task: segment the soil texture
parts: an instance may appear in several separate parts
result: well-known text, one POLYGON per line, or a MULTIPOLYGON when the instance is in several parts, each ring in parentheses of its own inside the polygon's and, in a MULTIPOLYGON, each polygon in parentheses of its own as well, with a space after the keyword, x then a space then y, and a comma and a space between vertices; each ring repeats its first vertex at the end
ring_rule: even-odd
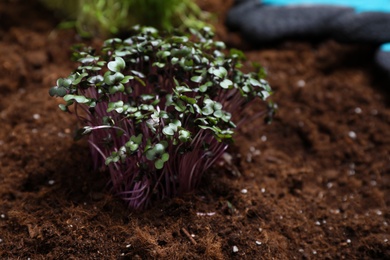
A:
MULTIPOLYGON (((284 42, 269 46, 249 46, 240 39, 239 35, 227 31, 222 22, 233 1, 198 1, 201 7, 216 14, 217 36, 231 47, 243 49, 248 58, 244 69, 249 70, 252 62, 257 62, 265 67, 274 93, 271 99, 280 107, 271 125, 265 125, 261 118, 242 127, 235 138, 236 142, 229 149, 224 161, 205 174, 202 186, 192 194, 160 202, 145 212, 131 212, 105 188, 107 173, 93 171, 86 141, 73 142, 72 136, 76 123, 75 118, 58 110, 58 100, 49 96, 48 91, 58 77, 66 77, 78 65, 70 61, 71 46, 82 41, 73 30, 58 30, 58 21, 52 12, 45 10, 37 1, 1 0, 0 5, 0 259, 390 259, 390 114, 389 99, 390 81, 374 66, 373 57, 376 46, 346 45, 329 40, 318 42, 284 42)), ((91 40, 86 44, 100 44, 97 40, 91 40)))

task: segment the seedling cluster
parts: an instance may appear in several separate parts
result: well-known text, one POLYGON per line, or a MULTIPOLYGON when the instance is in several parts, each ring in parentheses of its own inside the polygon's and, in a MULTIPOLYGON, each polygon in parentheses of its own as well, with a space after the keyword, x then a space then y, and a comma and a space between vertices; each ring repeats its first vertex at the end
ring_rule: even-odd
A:
POLYGON ((239 70, 243 56, 242 52, 232 49, 228 55, 223 42, 213 41, 213 32, 208 28, 203 28, 201 32, 193 31, 193 35, 168 34, 163 36, 156 29, 149 27, 134 27, 135 33, 130 38, 123 40, 117 38, 106 40, 100 52, 87 47, 77 48, 74 53, 74 58, 81 64, 69 77, 58 79, 57 85, 50 89, 50 95, 62 97, 65 103, 60 105, 61 110, 76 114, 83 127, 77 131, 76 138, 87 135, 96 169, 107 168, 111 176, 111 185, 113 192, 123 198, 131 209, 144 209, 154 201, 192 191, 200 183, 202 175, 224 152, 232 140, 236 125, 245 121, 242 111, 256 99, 265 100, 271 93, 270 87, 263 78, 263 73, 244 73, 239 70), (240 119, 236 124, 233 119, 240 119))
POLYGON ((69 21, 61 23, 60 27, 75 27, 80 35, 87 37, 96 36, 105 38, 109 35, 115 35, 127 33, 128 29, 137 24, 148 26, 152 26, 164 30, 171 30, 175 28, 186 31, 190 28, 200 29, 208 24, 204 21, 210 20, 210 14, 201 10, 194 0, 91 0, 40 0, 44 5, 60 14, 69 21))

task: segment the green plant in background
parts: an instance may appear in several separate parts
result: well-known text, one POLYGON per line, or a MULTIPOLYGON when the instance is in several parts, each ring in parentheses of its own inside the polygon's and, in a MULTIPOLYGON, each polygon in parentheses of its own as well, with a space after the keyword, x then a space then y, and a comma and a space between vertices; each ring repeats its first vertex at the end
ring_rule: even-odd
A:
MULTIPOLYGON (((61 110, 70 112, 69 108, 74 106, 73 110, 83 127, 77 132, 76 139, 88 134, 93 160, 97 169, 107 167, 111 176, 111 186, 114 192, 125 200, 131 209, 143 209, 154 201, 192 191, 200 182, 202 175, 223 153, 232 141, 235 128, 249 120, 243 109, 250 107, 256 99, 265 100, 272 92, 262 72, 245 74, 239 70, 244 53, 233 49, 227 56, 224 43, 212 41, 213 34, 209 27, 203 28, 201 33, 194 31, 191 37, 175 34, 162 35, 156 29, 149 27, 136 28, 132 37, 122 40, 117 38, 106 40, 100 53, 90 48, 80 48, 75 51, 74 56, 81 65, 67 78, 59 79, 56 86, 50 89, 50 95, 62 97, 65 103, 60 105, 61 110)), ((260 115, 268 111, 259 111, 255 114, 260 115)))
POLYGON ((40 0, 48 7, 57 11, 70 21, 64 22, 62 26, 74 26, 83 37, 93 36, 106 37, 110 35, 116 35, 122 32, 126 32, 133 26, 138 24, 155 27, 155 28, 169 31, 175 28, 187 32, 189 28, 198 29, 209 25, 204 21, 210 16, 205 12, 201 10, 193 0, 123 0, 121 1, 115 0, 40 0))

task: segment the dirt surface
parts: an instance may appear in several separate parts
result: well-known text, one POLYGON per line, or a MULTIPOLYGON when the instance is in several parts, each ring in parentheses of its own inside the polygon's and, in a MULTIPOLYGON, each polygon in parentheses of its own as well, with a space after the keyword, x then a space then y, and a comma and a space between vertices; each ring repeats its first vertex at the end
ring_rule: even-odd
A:
MULTIPOLYGON (((131 212, 105 189, 107 173, 92 171, 88 148, 85 141, 74 142, 71 137, 76 124, 74 118, 57 110, 58 100, 49 97, 48 91, 58 77, 66 77, 76 65, 70 61, 70 46, 81 41, 73 31, 63 31, 56 29, 57 20, 34 1, 1 0, 0 6, 0 259, 7 259, 386 259, 390 259, 390 191, 390 115, 389 98, 390 82, 373 65, 374 47, 342 45, 330 40, 318 43, 300 42, 286 42, 256 50, 247 48, 248 64, 256 60, 268 70, 268 79, 274 90, 273 100, 279 105, 279 111, 271 125, 264 125, 261 118, 243 127, 236 137, 236 144, 227 151, 232 157, 232 165, 217 166, 207 173, 202 186, 193 194, 159 203, 154 207, 142 213, 131 212)), ((219 16, 218 36, 226 42, 242 48, 246 48, 238 36, 227 32, 221 23, 231 1, 214 0, 210 1, 199 1, 202 7, 215 13, 219 16)))

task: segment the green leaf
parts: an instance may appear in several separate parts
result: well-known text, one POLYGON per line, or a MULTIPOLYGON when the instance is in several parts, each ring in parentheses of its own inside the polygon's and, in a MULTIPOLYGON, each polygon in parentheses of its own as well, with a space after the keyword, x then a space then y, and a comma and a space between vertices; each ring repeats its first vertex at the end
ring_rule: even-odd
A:
MULTIPOLYGON (((130 139, 125 145, 126 149, 127 147, 127 150, 131 151, 129 152, 132 153, 138 150, 139 146, 139 144, 135 142, 133 141, 135 140, 130 139)), ((132 137, 134 137, 133 135, 132 137)))
POLYGON ((119 83, 118 85, 112 86, 109 87, 109 92, 110 94, 114 94, 118 92, 124 92, 125 90, 125 88, 123 84, 119 83))
POLYGON ((110 156, 106 158, 105 163, 107 165, 109 165, 111 163, 115 163, 119 161, 120 159, 121 158, 119 153, 117 152, 112 152, 110 156))
POLYGON ((174 129, 169 126, 165 126, 162 131, 165 135, 172 136, 173 136, 175 132, 174 129))
POLYGON ((162 130, 165 135, 172 136, 177 132, 178 128, 179 127, 181 126, 181 122, 177 120, 173 121, 175 122, 170 123, 163 128, 163 130, 162 130))
POLYGON ((154 66, 155 66, 161 69, 162 68, 164 68, 166 64, 161 62, 155 62, 151 65, 154 66))
POLYGON ((99 58, 100 57, 87 56, 89 57, 84 57, 79 59, 78 61, 83 64, 90 63, 92 63, 98 60, 99 58))
POLYGON ((201 76, 193 76, 192 78, 191 76, 191 81, 197 83, 201 83, 203 79, 203 77, 201 76))
POLYGON ((218 102, 215 102, 214 100, 213 105, 214 110, 219 110, 223 108, 222 104, 218 102))
POLYGON ((125 84, 129 82, 130 80, 134 79, 134 76, 124 76, 124 77, 120 82, 120 83, 125 84))
POLYGON ((148 149, 145 153, 146 158, 151 161, 155 159, 156 157, 156 152, 152 149, 148 149))
POLYGON ((210 81, 208 82, 207 82, 199 87, 199 91, 203 93, 207 91, 209 87, 210 87, 214 84, 210 81))
POLYGON ((63 104, 59 104, 60 111, 61 110, 65 112, 66 112, 70 111, 68 110, 68 106, 67 106, 63 104))
POLYGON ((236 58, 240 60, 244 60, 246 58, 244 53, 241 51, 237 49, 232 48, 230 51, 230 56, 234 58, 236 58))
POLYGON ((88 103, 92 100, 84 96, 78 95, 66 94, 68 95, 65 95, 63 99, 66 101, 70 101, 73 100, 77 102, 78 103, 88 103))
POLYGON ((108 112, 110 112, 115 110, 116 112, 121 113, 124 111, 123 105, 124 107, 124 103, 121 99, 120 101, 114 102, 112 102, 108 103, 107 113, 108 112))
POLYGON ((232 87, 233 86, 233 82, 232 81, 228 79, 224 79, 220 84, 220 86, 224 89, 228 89, 232 87))
POLYGON ((202 113, 202 114, 206 116, 211 115, 214 111, 212 107, 210 106, 205 106, 204 108, 203 106, 202 113))
POLYGON ((169 55, 170 57, 171 52, 170 51, 162 50, 164 51, 160 51, 156 53, 156 56, 161 59, 166 59, 169 55))
POLYGON ((57 86, 60 87, 69 88, 72 83, 72 80, 68 78, 59 78, 56 83, 57 83, 57 86))
POLYGON ((259 87, 263 85, 257 80, 253 78, 250 78, 249 81, 252 86, 259 86, 259 87))
POLYGON ((179 133, 179 140, 182 142, 186 142, 190 140, 191 138, 191 133, 189 131, 182 129, 184 130, 180 130, 179 133))
POLYGON ((196 104, 196 100, 195 98, 191 98, 187 96, 183 95, 182 94, 179 98, 185 102, 189 104, 196 104))
POLYGON ((213 114, 216 118, 220 118, 223 117, 223 112, 220 110, 218 110, 213 113, 213 114))
POLYGON ((125 68, 126 64, 122 57, 115 57, 115 61, 112 61, 107 64, 108 69, 113 72, 119 72, 125 68))
POLYGON ((64 97, 67 93, 67 89, 63 87, 53 86, 55 87, 50 88, 49 93, 50 96, 55 97, 53 96, 64 97))
POLYGON ((106 72, 104 76, 104 82, 108 85, 113 85, 120 82, 125 79, 125 77, 122 73, 118 72, 111 74, 110 72, 106 72))
POLYGON ((92 132, 92 128, 93 127, 87 126, 84 127, 77 130, 74 136, 74 140, 80 140, 83 136, 88 135, 92 132))
POLYGON ((155 165, 154 163, 156 169, 162 169, 164 165, 164 163, 168 161, 169 159, 169 155, 168 153, 164 153, 161 157, 161 158, 155 161, 155 165))
POLYGON ((214 44, 215 47, 219 49, 225 49, 226 47, 225 43, 221 41, 216 41, 214 44))
POLYGON ((141 144, 142 140, 143 134, 140 133, 138 136, 131 136, 130 140, 137 144, 141 144))
POLYGON ((212 67, 207 71, 211 74, 215 75, 216 77, 223 78, 227 76, 227 71, 224 67, 220 67, 216 68, 217 67, 212 67))
POLYGON ((186 109, 186 107, 182 100, 176 100, 178 101, 174 103, 174 108, 175 106, 176 111, 180 112, 184 112, 186 109))
POLYGON ((104 77, 100 75, 97 75, 95 76, 90 77, 86 80, 90 83, 93 84, 97 84, 104 81, 104 77))
POLYGON ((82 74, 77 73, 73 75, 75 75, 76 76, 72 82, 72 85, 78 85, 87 75, 88 77, 88 73, 80 73, 82 74))

